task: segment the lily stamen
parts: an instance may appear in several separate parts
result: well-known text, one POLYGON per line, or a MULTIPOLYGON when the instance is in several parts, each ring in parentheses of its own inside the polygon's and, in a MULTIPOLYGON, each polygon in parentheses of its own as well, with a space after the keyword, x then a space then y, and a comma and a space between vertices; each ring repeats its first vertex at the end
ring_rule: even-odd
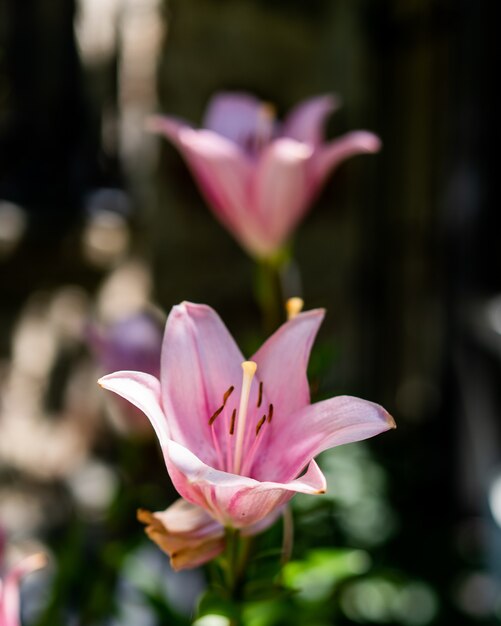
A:
POLYGON ((304 302, 302 298, 298 297, 290 297, 286 302, 285 306, 287 315, 287 319, 290 320, 296 317, 302 310, 304 306, 304 302))
POLYGON ((273 404, 270 403, 267 418, 268 423, 270 423, 272 420, 273 416, 274 408, 273 404))
POLYGON ((223 402, 222 406, 218 408, 210 418, 208 424, 209 422, 209 426, 211 426, 224 409, 227 401, 234 389, 233 385, 228 388, 228 390, 224 393, 223 398, 223 402))
POLYGON ((257 404, 257 408, 259 408, 261 406, 263 394, 263 383, 261 380, 259 383, 259 387, 257 404))
POLYGON ((242 388, 238 413, 237 427, 235 448, 234 473, 239 474, 241 469, 244 438, 247 414, 248 404, 251 389, 251 385, 258 365, 252 361, 246 361, 242 363, 243 376, 242 383, 242 388))
POLYGON ((216 419, 221 413, 224 409, 225 408, 225 404, 224 404, 216 410, 214 414, 210 417, 209 422, 208 421, 209 426, 213 426, 212 425, 216 419))
POLYGON ((266 415, 263 415, 261 419, 259 421, 256 427, 256 438, 259 434, 259 432, 261 428, 266 421, 266 415))
POLYGON ((231 418, 229 434, 232 435, 234 434, 235 421, 236 417, 236 408, 234 408, 232 413, 231 418))
POLYGON ((228 388, 228 390, 224 393, 223 398, 223 405, 225 405, 228 399, 234 390, 234 386, 233 385, 228 388))

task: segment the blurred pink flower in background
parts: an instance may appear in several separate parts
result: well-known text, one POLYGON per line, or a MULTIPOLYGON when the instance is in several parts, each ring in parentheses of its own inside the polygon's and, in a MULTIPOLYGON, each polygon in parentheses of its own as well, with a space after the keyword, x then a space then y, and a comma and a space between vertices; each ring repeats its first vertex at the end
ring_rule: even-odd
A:
POLYGON ((138 312, 120 319, 115 320, 103 327, 96 324, 89 325, 87 332, 88 342, 101 367, 105 371, 121 369, 135 369, 158 376, 160 369, 161 344, 163 331, 161 322, 157 317, 147 312, 138 312))
POLYGON ((102 386, 131 402, 148 416, 158 437, 172 482, 181 496, 195 507, 143 516, 143 520, 151 525, 150 533, 165 541, 163 547, 171 556, 176 553, 174 538, 185 552, 183 567, 190 567, 210 559, 221 546, 222 527, 230 527, 254 532, 271 524, 294 493, 320 494, 326 490, 325 478, 313 458, 322 451, 335 446, 364 439, 395 427, 392 417, 380 406, 354 397, 342 396, 311 404, 306 370, 312 344, 324 315, 324 310, 314 310, 299 314, 282 325, 253 356, 251 361, 246 361, 221 319, 210 307, 185 302, 173 308, 168 318, 162 348, 160 380, 146 373, 127 371, 109 374, 99 381, 102 386), (174 516, 176 531, 168 531, 174 516), (168 547, 165 535, 173 544, 168 547))
MULTIPOLYGON (((104 325, 93 323, 88 325, 86 333, 87 342, 95 358, 102 373, 117 370, 129 369, 141 371, 158 377, 160 370, 160 360, 163 330, 159 317, 148 312, 137 312, 123 318, 112 321, 104 325)), ((116 397, 107 405, 114 423, 120 430, 141 435, 149 435, 152 431, 142 412, 128 402, 116 397)))
POLYGON ((379 138, 369 131, 350 132, 333 141, 326 141, 324 135, 325 119, 340 105, 334 96, 324 95, 307 100, 295 107, 281 125, 276 121, 272 107, 245 93, 221 93, 214 96, 209 104, 202 128, 197 130, 187 123, 171 116, 152 116, 147 123, 149 130, 162 134, 174 144, 184 157, 209 205, 217 217, 251 255, 260 258, 272 258, 287 242, 298 223, 307 211, 329 175, 342 161, 356 154, 377 152, 381 146, 379 138))
MULTIPOLYGON (((20 609, 20 581, 26 575, 44 566, 46 562, 46 557, 39 553, 30 556, 22 560, 20 563, 10 570, 4 578, 0 580, 0 626, 21 626, 20 609)), ((0 562, 2 558, 2 554, 0 552, 0 562)))

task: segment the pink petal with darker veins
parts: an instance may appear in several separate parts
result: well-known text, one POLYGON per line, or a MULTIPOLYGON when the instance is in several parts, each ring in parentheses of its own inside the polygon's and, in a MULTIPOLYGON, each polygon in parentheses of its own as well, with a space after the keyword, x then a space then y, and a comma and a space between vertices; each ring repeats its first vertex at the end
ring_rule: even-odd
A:
POLYGON ((298 479, 283 483, 268 481, 261 482, 247 477, 220 471, 206 465, 188 449, 172 441, 168 445, 167 452, 171 477, 176 488, 183 497, 204 508, 223 525, 238 528, 244 528, 258 523, 284 504, 297 492, 314 494, 323 493, 325 489, 325 478, 314 461, 311 462, 306 473, 298 479))
POLYGON ((325 314, 323 308, 302 313, 282 325, 261 347, 251 359, 257 363, 257 376, 263 383, 263 388, 266 395, 266 400, 274 404, 274 415, 273 422, 279 429, 283 420, 287 420, 290 414, 301 409, 310 403, 309 385, 306 372, 312 345, 325 314))
POLYGON ((338 396, 303 408, 282 421, 279 428, 272 429, 267 448, 270 452, 261 456, 253 471, 253 475, 260 480, 271 478, 278 481, 287 481, 294 477, 305 467, 309 460, 325 450, 340 445, 363 440, 396 427, 393 418, 380 406, 374 403, 350 396, 338 396), (280 454, 280 450, 286 450, 287 454, 280 454))

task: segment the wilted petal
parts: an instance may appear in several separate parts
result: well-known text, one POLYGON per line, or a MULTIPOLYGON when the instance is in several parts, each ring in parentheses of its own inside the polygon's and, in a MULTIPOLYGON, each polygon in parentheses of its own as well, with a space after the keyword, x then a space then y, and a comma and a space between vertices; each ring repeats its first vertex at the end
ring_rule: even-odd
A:
POLYGON ((284 123, 281 135, 306 143, 316 146, 323 142, 324 136, 324 129, 327 117, 334 111, 340 107, 340 102, 339 98, 333 95, 322 95, 306 100, 295 107, 288 115, 284 123))
POLYGON ((221 92, 212 97, 208 105, 203 124, 204 127, 217 133, 246 149, 250 138, 254 136, 259 125, 262 107, 262 102, 250 94, 240 93, 221 92))
POLYGON ((154 376, 140 372, 128 371, 121 371, 104 376, 98 382, 103 388, 112 391, 131 403, 142 411, 149 419, 162 446, 169 437, 169 431, 166 418, 162 409, 161 402, 160 382, 154 376))
POLYGON ((346 134, 328 144, 319 147, 312 162, 312 180, 316 189, 322 185, 329 174, 336 167, 343 161, 358 154, 371 153, 377 153, 381 148, 381 140, 373 133, 366 131, 355 131, 346 134))
POLYGON ((253 475, 260 480, 272 478, 278 481, 287 481, 297 475, 314 456, 327 449, 340 445, 366 439, 395 427, 395 422, 384 408, 374 403, 350 396, 339 396, 307 406, 280 423, 279 427, 272 429, 266 452, 260 458, 259 463, 255 463, 253 475), (279 454, 279 450, 287 451, 286 454, 279 454))
POLYGON ((285 137, 274 141, 265 149, 259 160, 255 173, 252 188, 254 212, 262 224, 262 235, 264 240, 269 248, 268 253, 273 252, 290 234, 307 207, 307 203, 309 196, 309 163, 312 156, 312 147, 285 137))
POLYGON ((138 513, 138 519, 147 525, 145 531, 149 538, 153 541, 165 552, 169 555, 173 569, 177 570, 196 567, 212 559, 223 551, 225 543, 224 537, 225 533, 224 528, 210 517, 204 510, 183 500, 178 500, 165 511, 153 513, 140 509, 138 513))
POLYGON ((274 422, 279 429, 282 420, 286 420, 291 413, 295 412, 309 404, 310 400, 309 387, 306 372, 311 349, 314 340, 325 314, 323 309, 309 311, 298 315, 281 326, 262 346, 251 359, 257 363, 257 378, 263 382, 263 388, 267 402, 274 403, 274 422))

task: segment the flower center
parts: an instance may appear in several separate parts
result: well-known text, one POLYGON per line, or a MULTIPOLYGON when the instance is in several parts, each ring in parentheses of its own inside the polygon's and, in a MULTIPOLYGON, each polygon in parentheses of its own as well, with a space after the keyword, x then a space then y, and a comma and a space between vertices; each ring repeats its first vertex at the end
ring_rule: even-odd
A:
POLYGON ((255 126, 242 142, 247 154, 252 158, 258 157, 259 155, 272 139, 275 132, 276 124, 276 114, 274 106, 270 103, 264 101, 259 108, 255 122, 255 126))
MULTIPOLYGON (((208 423, 211 428, 212 439, 218 458, 219 466, 229 472, 237 474, 248 475, 257 451, 263 438, 263 427, 272 421, 274 409, 273 404, 269 404, 268 408, 257 422, 255 427, 250 426, 249 417, 256 410, 249 410, 249 403, 253 381, 258 365, 252 361, 244 361, 242 365, 242 385, 238 410, 234 407, 230 415, 229 410, 225 412, 228 400, 234 390, 234 386, 229 387, 223 396, 223 403, 211 416, 208 423), (222 413, 223 415, 219 421, 223 420, 219 430, 219 438, 216 433, 215 422, 222 413)), ((263 402, 263 382, 260 380, 256 405, 256 409, 260 408, 263 402)))

